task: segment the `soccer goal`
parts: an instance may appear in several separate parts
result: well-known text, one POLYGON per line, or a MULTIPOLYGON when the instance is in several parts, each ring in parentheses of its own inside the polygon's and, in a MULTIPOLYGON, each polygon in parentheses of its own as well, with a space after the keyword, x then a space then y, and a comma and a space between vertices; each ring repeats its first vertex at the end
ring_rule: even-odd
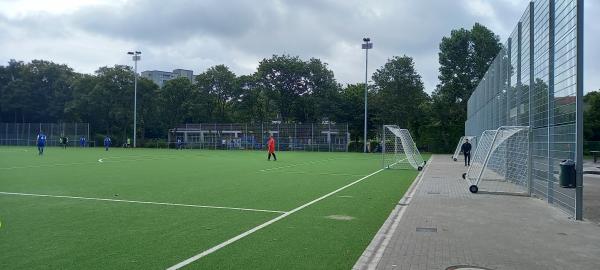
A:
POLYGON ((384 125, 383 128, 382 145, 383 167, 389 169, 408 169, 411 167, 420 171, 424 168, 425 163, 410 134, 410 132, 406 129, 401 129, 396 125, 384 125))
POLYGON ((528 177, 529 159, 529 126, 504 126, 494 130, 488 130, 484 131, 478 141, 477 147, 471 161, 471 165, 463 176, 469 182, 469 189, 473 194, 481 190, 488 192, 505 193, 527 193, 529 185, 528 177))

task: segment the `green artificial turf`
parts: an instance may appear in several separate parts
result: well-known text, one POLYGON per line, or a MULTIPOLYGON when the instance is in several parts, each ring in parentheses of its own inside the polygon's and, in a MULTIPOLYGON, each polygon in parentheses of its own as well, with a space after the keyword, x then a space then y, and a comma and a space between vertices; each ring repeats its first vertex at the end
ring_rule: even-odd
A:
MULTIPOLYGON (((380 169, 381 157, 377 154, 343 153, 278 152, 278 161, 267 162, 265 152, 249 151, 223 151, 131 149, 112 149, 107 152, 99 148, 77 149, 48 148, 43 156, 38 156, 34 147, 0 147, 0 192, 39 194, 137 201, 256 209, 260 210, 289 211, 380 169)), ((263 212, 74 199, 0 194, 0 269, 164 269, 203 251, 282 214, 275 212, 263 212)), ((284 218, 187 266, 192 269, 350 269, 418 173, 411 170, 385 170, 331 196, 284 218), (339 220, 328 218, 333 215, 345 217, 351 220, 339 220)))

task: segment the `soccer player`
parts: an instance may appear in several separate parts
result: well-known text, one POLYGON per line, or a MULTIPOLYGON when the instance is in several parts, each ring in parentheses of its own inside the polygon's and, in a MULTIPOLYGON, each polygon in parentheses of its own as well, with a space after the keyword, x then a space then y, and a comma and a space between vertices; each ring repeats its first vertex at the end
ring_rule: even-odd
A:
POLYGON ((277 159, 275 153, 275 141, 272 135, 270 135, 267 145, 268 145, 268 158, 269 162, 272 154, 273 157, 275 162, 277 159))
POLYGON ((461 148, 461 152, 463 152, 464 156, 465 167, 466 166, 470 166, 470 164, 471 154, 470 154, 472 147, 468 139, 465 139, 465 141, 462 145, 461 148))
POLYGON ((127 141, 126 146, 126 148, 130 148, 131 146, 131 142, 130 138, 127 138, 126 143, 127 141))
POLYGON ((37 136, 37 138, 36 138, 39 155, 43 155, 44 148, 46 143, 46 135, 42 132, 40 131, 37 136))
POLYGON ((108 151, 111 144, 111 140, 109 136, 107 135, 104 140, 104 143, 105 151, 108 151))
POLYGON ((60 144, 64 147, 62 148, 66 149, 68 142, 68 138, 66 136, 62 135, 61 134, 60 140, 60 144))
POLYGON ((79 140, 80 146, 81 147, 85 147, 85 144, 86 140, 84 136, 82 136, 82 138, 81 136, 79 140))
POLYGON ((182 150, 183 148, 183 142, 181 138, 179 136, 177 139, 176 146, 178 150, 182 150))

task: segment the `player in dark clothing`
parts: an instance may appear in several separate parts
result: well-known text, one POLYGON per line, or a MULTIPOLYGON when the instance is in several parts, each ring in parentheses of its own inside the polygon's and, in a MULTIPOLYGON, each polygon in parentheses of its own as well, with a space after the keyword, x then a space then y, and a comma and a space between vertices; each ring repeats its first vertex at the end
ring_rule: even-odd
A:
POLYGON ((43 155, 44 149, 46 142, 46 136, 43 132, 39 132, 37 136, 36 141, 38 149, 38 153, 39 155, 43 155))
POLYGON ((461 152, 463 152, 465 160, 465 166, 470 166, 471 153, 470 153, 472 148, 471 144, 470 144, 468 139, 467 138, 463 144, 462 144, 461 148, 461 152))
POLYGON ((68 144, 68 138, 65 136, 61 136, 60 139, 60 143, 63 147, 65 150, 68 144))
POLYGON ((104 140, 104 143, 105 151, 108 151, 110 146, 111 146, 111 140, 109 136, 107 135, 104 140))

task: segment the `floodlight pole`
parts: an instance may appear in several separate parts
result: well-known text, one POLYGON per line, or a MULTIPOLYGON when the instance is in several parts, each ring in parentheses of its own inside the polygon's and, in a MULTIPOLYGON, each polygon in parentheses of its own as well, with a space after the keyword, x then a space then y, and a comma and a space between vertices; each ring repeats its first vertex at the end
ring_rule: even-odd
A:
POLYGON ((137 62, 142 59, 141 58, 141 53, 140 51, 137 51, 133 52, 128 52, 129 55, 132 55, 132 59, 134 62, 134 115, 133 136, 133 147, 135 148, 137 144, 136 144, 137 122, 137 79, 138 75, 137 70, 137 62))
POLYGON ((373 48, 373 44, 374 43, 370 42, 370 38, 366 37, 368 38, 363 38, 363 42, 362 47, 365 51, 365 81, 364 102, 364 132, 363 136, 364 140, 364 150, 363 148, 364 153, 367 153, 367 122, 368 102, 367 98, 368 88, 368 50, 373 48))

